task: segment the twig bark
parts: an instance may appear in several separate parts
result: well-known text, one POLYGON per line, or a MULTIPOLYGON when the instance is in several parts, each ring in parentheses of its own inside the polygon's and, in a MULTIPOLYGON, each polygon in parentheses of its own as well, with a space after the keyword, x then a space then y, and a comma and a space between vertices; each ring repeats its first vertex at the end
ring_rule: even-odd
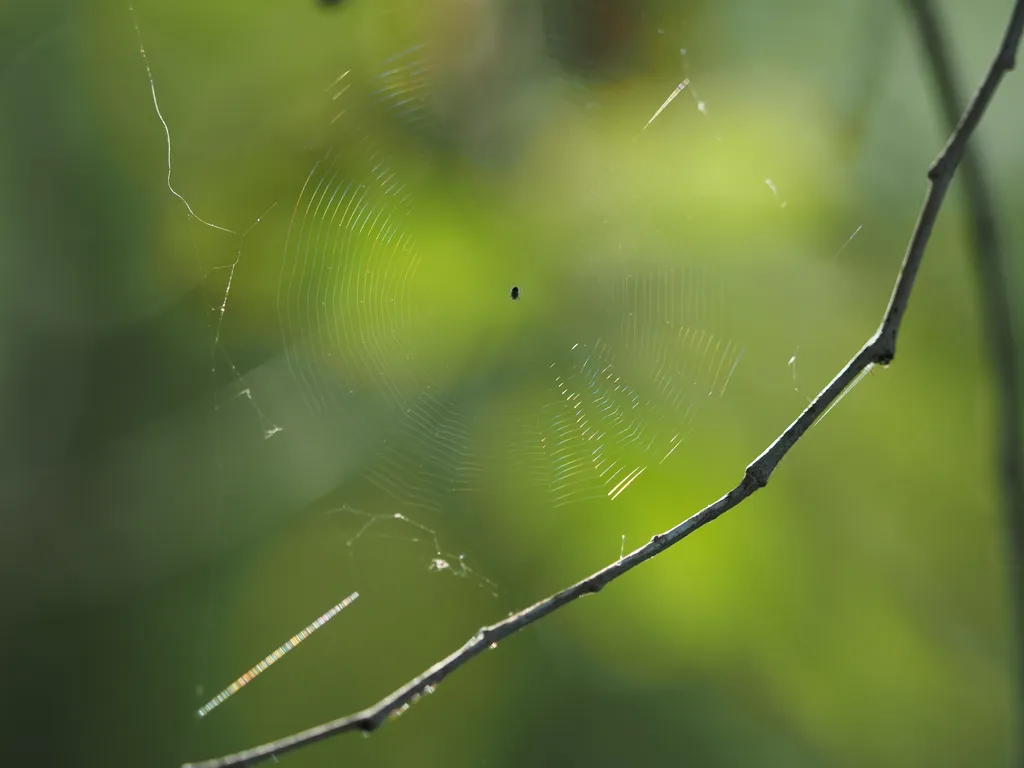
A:
MULTIPOLYGON (((1016 343, 1006 257, 996 219, 996 207, 985 178, 978 151, 967 147, 962 160, 962 175, 978 284, 983 342, 987 346, 994 381, 997 443, 996 451, 1005 522, 1008 587, 1012 620, 1011 635, 1015 650, 1018 678, 1017 697, 1019 738, 1024 740, 1024 447, 1020 428, 1024 420, 1019 362, 1016 343)), ((908 6, 915 21, 935 84, 944 119, 950 130, 956 126, 961 109, 962 100, 941 18, 932 0, 908 0, 908 6)), ((1019 758, 1024 759, 1024 744, 1018 744, 1019 758)))
POLYGON ((464 645, 369 708, 248 750, 200 763, 186 764, 185 768, 224 768, 256 763, 340 733, 352 731, 372 732, 456 670, 498 642, 583 596, 600 591, 607 584, 660 553, 734 507, 768 483, 770 476, 794 444, 858 377, 872 365, 887 365, 895 357, 897 336, 924 252, 953 175, 964 155, 968 139, 975 130, 1004 75, 1014 68, 1016 53, 1024 26, 1024 0, 1016 0, 1000 49, 985 78, 946 145, 928 172, 930 185, 881 325, 871 338, 784 432, 748 466, 741 481, 721 498, 664 533, 655 535, 647 544, 588 577, 495 624, 481 628, 464 645))

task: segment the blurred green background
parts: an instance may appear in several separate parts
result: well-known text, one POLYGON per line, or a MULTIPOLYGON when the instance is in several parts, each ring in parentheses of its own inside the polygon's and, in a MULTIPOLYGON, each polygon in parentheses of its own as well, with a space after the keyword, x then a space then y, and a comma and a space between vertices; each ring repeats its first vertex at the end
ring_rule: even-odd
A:
MULTIPOLYGON (((944 134, 912 25, 898 2, 352 1, 325 10, 310 2, 139 2, 134 9, 147 60, 125 3, 52 1, 0 8, 0 387, 0 593, 5 765, 170 766, 251 746, 369 705, 492 622, 597 569, 720 496, 873 331, 884 307, 944 134), (361 598, 203 721, 194 711, 266 654, 354 590, 361 598), (647 468, 613 500, 601 466, 647 468), (147 66, 171 136, 172 182, 203 223, 168 188, 167 142, 150 94, 147 66), (644 127, 685 76, 691 85, 644 127)), ((1020 752, 1002 542, 992 454, 992 406, 959 187, 954 188, 927 254, 892 368, 873 372, 794 449, 763 493, 624 579, 501 644, 372 737, 344 736, 281 758, 285 765, 480 765, 922 766, 1001 765, 1020 752)), ((1024 80, 1011 74, 977 135, 1011 254, 1024 243, 1024 80)), ((1001 35, 1010 2, 941 3, 965 89, 979 81, 1001 35)))

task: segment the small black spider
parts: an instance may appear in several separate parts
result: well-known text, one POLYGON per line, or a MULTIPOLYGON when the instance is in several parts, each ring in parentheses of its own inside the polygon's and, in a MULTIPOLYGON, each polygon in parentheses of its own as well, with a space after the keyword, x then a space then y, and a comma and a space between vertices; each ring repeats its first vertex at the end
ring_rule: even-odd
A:
POLYGON ((518 300, 520 292, 518 286, 513 286, 510 293, 511 300, 518 300))

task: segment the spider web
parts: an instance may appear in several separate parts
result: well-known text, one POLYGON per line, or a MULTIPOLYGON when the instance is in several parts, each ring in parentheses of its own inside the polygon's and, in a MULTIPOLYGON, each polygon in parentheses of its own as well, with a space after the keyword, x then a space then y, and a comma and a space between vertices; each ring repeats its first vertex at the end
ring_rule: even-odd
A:
POLYGON ((362 77, 355 69, 344 72, 333 86, 335 140, 311 169, 294 206, 278 285, 277 308, 293 381, 310 409, 326 418, 340 410, 363 425, 362 444, 374 447, 366 478, 404 506, 441 512, 461 495, 493 488, 501 477, 520 492, 536 491, 553 506, 604 498, 615 500, 650 468, 671 458, 706 399, 723 394, 742 353, 739 345, 714 332, 704 274, 678 266, 644 265, 642 252, 619 252, 613 256, 570 261, 552 271, 566 290, 555 297, 540 286, 525 285, 517 306, 503 287, 486 298, 490 312, 516 312, 531 301, 541 307, 549 322, 517 328, 516 344, 531 349, 517 357, 481 355, 480 367, 459 381, 433 366, 425 347, 456 331, 448 321, 474 324, 478 289, 427 235, 429 216, 421 213, 431 183, 445 183, 447 166, 463 161, 446 142, 428 47, 419 43, 381 62, 377 71, 362 77), (556 322, 559 305, 577 307, 590 324, 556 322), (394 425, 381 436, 379 423, 394 425))
MULTIPOLYGON (((240 271, 255 271, 258 249, 247 250, 249 240, 275 241, 274 286, 263 312, 272 316, 283 345, 289 393, 276 402, 299 400, 318 426, 343 433, 361 455, 357 468, 338 469, 337 488, 316 503, 337 533, 337 550, 351 557, 372 538, 413 544, 417 568, 458 578, 486 593, 500 595, 490 567, 461 552, 447 528, 454 513, 485 510, 495 496, 513 493, 525 508, 545 511, 579 505, 613 504, 667 468, 686 479, 683 444, 704 408, 725 395, 744 353, 722 322, 725 306, 713 267, 689 258, 697 248, 677 231, 651 236, 658 210, 636 217, 624 186, 632 156, 621 144, 578 190, 582 213, 525 215, 522 200, 496 191, 514 185, 516 167, 561 126, 600 123, 614 110, 603 110, 608 74, 545 58, 531 78, 502 92, 500 77, 461 87, 438 48, 419 41, 369 63, 355 60, 324 89, 323 143, 312 152, 306 175, 264 215, 228 229, 215 217, 204 220, 171 183, 171 137, 149 72, 154 107, 168 137, 168 188, 200 223, 237 240, 237 251, 220 267, 211 308, 214 365, 228 365, 234 396, 252 406, 264 438, 301 439, 310 422, 288 416, 244 365, 237 365, 226 335, 240 271), (260 222, 270 213, 287 221, 278 231, 260 222), (479 206, 504 223, 500 227, 473 211, 479 206), (368 501, 356 486, 366 483, 374 490, 368 501), (493 109, 466 108, 480 97, 493 109)), ((665 130, 687 141, 682 129, 711 123, 690 72, 665 85, 665 95, 638 109, 622 143, 639 147, 665 130)), ((784 196, 769 178, 750 185, 784 208, 784 196)), ((253 676, 252 669, 211 700, 214 707, 253 676)), ((296 644, 294 638, 263 659, 278 659, 296 644)), ((246 667, 240 667, 222 672, 225 683, 246 667)), ((627 534, 614 547, 623 556, 627 534)))

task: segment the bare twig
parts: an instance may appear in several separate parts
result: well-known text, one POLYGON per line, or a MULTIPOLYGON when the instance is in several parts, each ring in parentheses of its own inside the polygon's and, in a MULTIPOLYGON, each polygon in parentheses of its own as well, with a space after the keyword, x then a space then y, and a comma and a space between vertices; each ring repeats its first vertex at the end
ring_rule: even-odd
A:
POLYGON ((497 623, 482 628, 460 648, 367 709, 239 753, 190 765, 185 768, 220 768, 253 764, 346 731, 372 732, 385 723, 392 714, 401 711, 457 669, 498 642, 581 597, 601 590, 605 585, 667 549, 736 505, 767 484, 770 477, 787 452, 858 376, 874 364, 887 365, 895 356, 897 335, 928 240, 955 171, 963 157, 968 139, 976 128, 1005 73, 1013 69, 1024 22, 1024 0, 1017 0, 1000 49, 984 80, 939 157, 928 171, 930 186, 880 327, 861 349, 784 432, 748 466, 740 483, 718 500, 666 532, 654 536, 647 544, 586 578, 497 623))
MULTIPOLYGON (((1007 279, 1007 263, 996 220, 996 208, 985 179, 978 153, 969 147, 963 155, 962 171, 978 284, 983 340, 988 348, 996 392, 996 424, 999 477, 1003 497, 1013 638, 1018 668, 1018 709, 1020 718, 1024 718, 1024 446, 1021 435, 1022 411, 1020 374, 1009 290, 1012 281, 1007 279)), ((956 126, 962 103, 940 17, 931 0, 909 0, 908 5, 916 23, 935 83, 944 119, 950 128, 956 126)), ((1018 732, 1024 739, 1024 722, 1018 721, 1018 732)))

